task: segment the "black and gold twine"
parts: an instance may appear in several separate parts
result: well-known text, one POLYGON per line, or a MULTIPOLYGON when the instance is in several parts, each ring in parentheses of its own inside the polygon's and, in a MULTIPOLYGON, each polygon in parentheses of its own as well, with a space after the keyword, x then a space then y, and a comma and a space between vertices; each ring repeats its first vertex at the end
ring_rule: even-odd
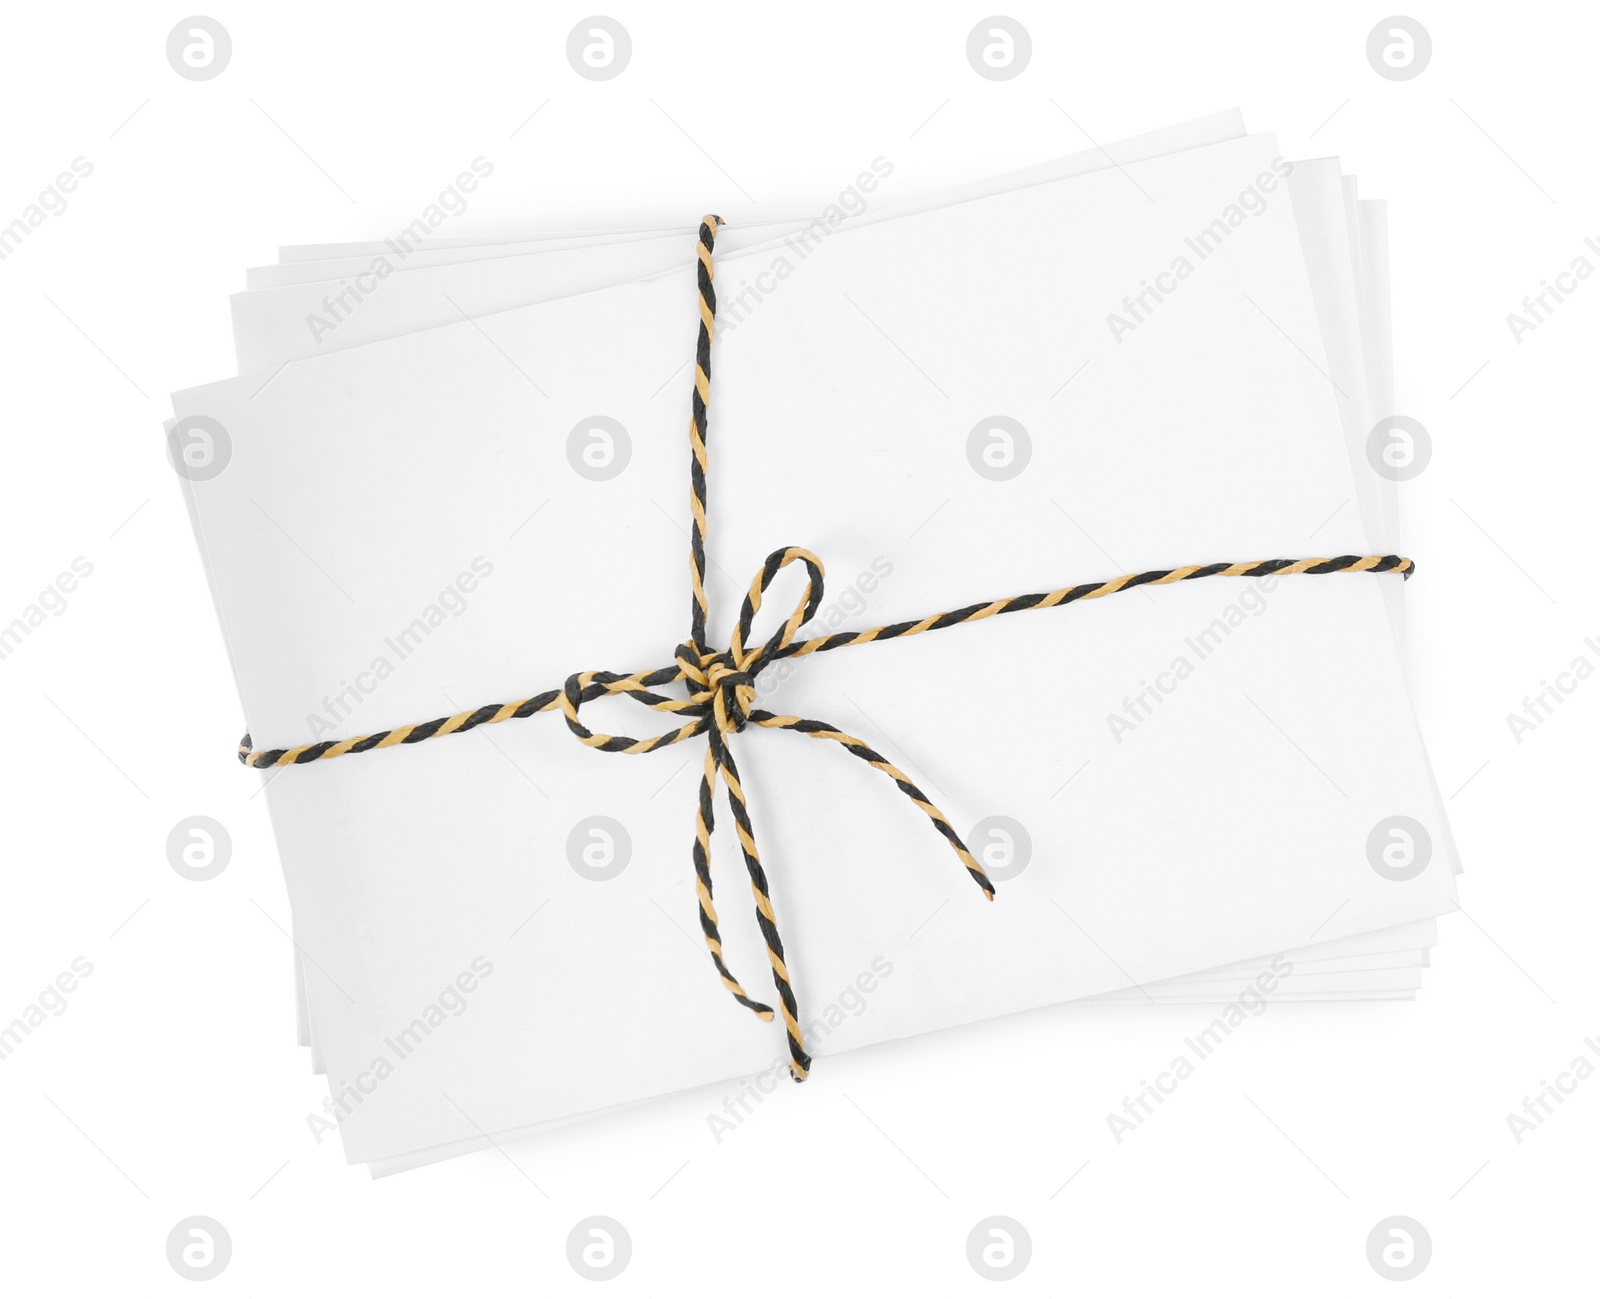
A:
POLYGON ((721 218, 707 215, 698 228, 697 275, 700 313, 690 428, 691 632, 670 666, 632 675, 593 670, 574 674, 561 687, 531 697, 361 736, 282 749, 255 750, 247 733, 237 750, 241 762, 255 768, 283 767, 422 741, 560 708, 570 731, 588 747, 611 753, 649 753, 704 734, 708 741, 698 798, 693 856, 701 928, 717 973, 735 999, 765 1021, 774 1018, 772 1008, 750 997, 726 964, 713 897, 710 856, 716 786, 722 782, 734 822, 785 1023, 793 1078, 803 1081, 811 1066, 768 885, 729 737, 751 723, 835 742, 884 774, 930 819, 987 898, 994 899, 994 886, 946 817, 906 775, 865 742, 824 722, 755 709, 756 679, 771 662, 939 630, 1003 614, 1058 607, 1144 586, 1157 586, 1215 576, 1248 577, 1396 572, 1409 579, 1414 563, 1396 555, 1271 560, 1187 566, 1128 574, 1105 581, 974 604, 917 620, 796 641, 799 630, 815 616, 823 598, 823 567, 816 555, 795 546, 770 553, 745 596, 728 651, 715 652, 705 642, 709 611, 705 580, 706 562, 709 391, 716 306, 712 249, 721 218), (594 733, 579 720, 581 706, 605 695, 626 695, 653 708, 689 719, 675 729, 644 739, 594 733), (806 591, 785 623, 761 646, 749 645, 753 623, 767 589, 781 570, 798 561, 807 571, 806 591), (685 684, 686 699, 657 694, 657 687, 685 684))

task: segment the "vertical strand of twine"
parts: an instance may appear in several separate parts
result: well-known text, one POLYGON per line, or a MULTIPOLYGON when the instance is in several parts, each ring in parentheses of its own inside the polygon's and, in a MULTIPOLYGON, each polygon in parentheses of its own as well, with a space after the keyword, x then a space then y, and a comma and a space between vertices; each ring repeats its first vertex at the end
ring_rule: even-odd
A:
MULTIPOLYGON (((749 998, 725 964, 712 897, 708 845, 713 822, 711 807, 715 779, 720 778, 728 801, 755 902, 757 917, 783 1014, 790 1057, 790 1072, 796 1081, 805 1080, 812 1061, 804 1049, 803 1035, 765 872, 755 842, 753 826, 727 736, 719 729, 725 718, 707 731, 710 753, 697 810, 694 852, 701 927, 718 974, 736 999, 763 1019, 772 1019, 772 1009, 749 998)), ((708 453, 708 405, 716 306, 713 251, 721 217, 706 215, 698 227, 697 280, 700 311, 690 429, 691 459, 691 632, 687 648, 702 658, 702 669, 712 657, 706 643, 709 613, 706 580, 708 453)))
POLYGON ((707 414, 716 305, 712 253, 721 218, 710 214, 702 219, 698 232, 697 265, 700 318, 696 350, 691 424, 689 432, 691 447, 691 579, 692 597, 690 645, 700 653, 707 649, 708 598, 706 591, 707 478, 708 474, 707 414))

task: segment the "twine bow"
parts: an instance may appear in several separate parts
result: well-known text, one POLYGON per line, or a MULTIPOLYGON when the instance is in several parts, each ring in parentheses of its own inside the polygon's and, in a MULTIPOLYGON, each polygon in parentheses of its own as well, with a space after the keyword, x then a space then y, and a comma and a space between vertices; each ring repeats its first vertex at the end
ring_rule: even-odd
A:
POLYGON ((1363 573, 1412 575, 1413 561, 1393 554, 1209 564, 1152 570, 1043 592, 987 601, 918 619, 798 641, 799 630, 815 616, 823 597, 823 566, 811 552, 793 546, 771 553, 746 594, 728 651, 713 651, 706 645, 707 408, 716 303, 712 252, 720 218, 707 215, 699 226, 697 278, 700 316, 691 422, 691 635, 675 652, 673 665, 638 675, 595 671, 573 674, 559 690, 372 734, 281 749, 255 750, 247 733, 238 747, 240 761, 256 769, 295 765, 405 744, 561 709, 571 732, 584 744, 607 753, 649 753, 704 734, 708 742, 700 785, 693 855, 701 926, 714 966, 734 999, 767 1021, 774 1010, 749 996, 725 964, 709 864, 714 796, 720 782, 732 813, 787 1031, 791 1075, 802 1082, 811 1066, 768 885, 730 739, 751 723, 833 741, 886 775, 931 821, 988 899, 994 899, 994 885, 945 816, 906 775, 866 743, 824 722, 770 713, 756 707, 756 679, 766 666, 781 659, 941 630, 1003 614, 1053 608, 1144 586, 1158 586, 1216 576, 1245 577, 1363 573), (690 719, 675 729, 644 739, 595 733, 580 721, 581 706, 607 695, 624 695, 650 707, 690 719), (799 561, 807 570, 806 591, 783 626, 758 648, 750 647, 753 623, 766 591, 781 570, 799 561), (684 685, 686 699, 656 693, 658 686, 684 685))
POLYGON ((792 1077, 802 1082, 811 1064, 765 874, 729 738, 750 723, 835 741, 885 774, 930 818, 989 900, 994 898, 993 884, 944 815, 906 775, 863 741, 824 722, 756 710, 756 678, 771 662, 803 649, 794 643, 800 627, 814 618, 823 598, 824 576, 821 561, 805 549, 790 547, 771 553, 747 591, 728 651, 715 653, 691 641, 677 647, 674 667, 630 676, 593 670, 568 677, 560 696, 568 728, 584 744, 608 753, 648 753, 703 734, 709 739, 700 783, 694 853, 701 928, 717 972, 734 999, 764 1020, 773 1019, 772 1008, 751 998, 726 965, 713 897, 709 858, 717 782, 724 786, 754 896, 757 923, 763 936, 786 1027, 792 1077), (605 695, 626 695, 655 709, 694 719, 648 739, 594 733, 580 722, 581 705, 605 695), (753 623, 767 589, 782 568, 802 562, 808 573, 805 591, 786 622, 759 648, 749 648, 753 623), (687 700, 657 694, 653 687, 682 682, 688 686, 687 700))

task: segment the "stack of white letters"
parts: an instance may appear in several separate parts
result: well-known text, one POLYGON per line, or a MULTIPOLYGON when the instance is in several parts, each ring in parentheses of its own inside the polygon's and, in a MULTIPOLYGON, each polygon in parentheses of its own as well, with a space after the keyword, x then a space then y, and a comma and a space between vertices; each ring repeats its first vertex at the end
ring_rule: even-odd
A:
MULTIPOLYGON (((1188 564, 1404 552, 1394 480, 1371 449, 1393 410, 1384 211, 1329 159, 1290 161, 1231 112, 910 202, 873 167, 818 219, 729 224, 717 238, 708 551, 712 646, 727 646, 745 587, 770 551, 804 545, 828 564, 829 590, 809 633, 876 626, 993 599, 1188 564)), ((752 726, 734 739, 810 1048, 816 1058, 1064 1001, 1171 1002, 1412 998, 1455 890, 1456 854, 1405 685, 1401 576, 1354 574, 1184 582, 778 663, 759 681, 760 707, 836 723, 901 766, 948 816, 997 881, 990 905, 922 816, 888 781, 838 749, 752 726), (874 981, 869 1014, 823 1013, 861 979, 874 981)), ((232 302, 240 375, 176 394, 168 433, 255 746, 269 750, 370 733, 539 694, 582 670, 666 667, 689 632, 689 414, 697 326, 695 211, 672 231, 509 234, 288 248, 232 302)), ((302 1026, 348 1157, 383 1175, 682 1089, 783 1067, 783 1033, 734 1004, 701 943, 691 845, 704 739, 634 757, 578 745, 557 713, 259 774, 281 853, 300 957, 302 1026)), ((727 962, 756 997, 773 1000, 731 823, 722 815, 712 845, 727 962)), ((626 700, 593 705, 595 729, 648 736, 671 722, 626 700)), ((758 628, 787 616, 801 582, 783 574, 758 628)))

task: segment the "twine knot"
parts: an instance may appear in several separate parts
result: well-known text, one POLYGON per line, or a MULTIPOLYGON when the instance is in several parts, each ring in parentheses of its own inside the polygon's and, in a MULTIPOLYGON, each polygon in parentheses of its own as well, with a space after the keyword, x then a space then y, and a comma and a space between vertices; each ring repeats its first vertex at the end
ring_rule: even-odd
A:
POLYGON ((678 647, 675 657, 690 685, 690 700, 696 705, 709 708, 718 729, 724 736, 742 731, 748 722, 757 695, 754 671, 736 661, 731 651, 716 653, 687 643, 678 647))

